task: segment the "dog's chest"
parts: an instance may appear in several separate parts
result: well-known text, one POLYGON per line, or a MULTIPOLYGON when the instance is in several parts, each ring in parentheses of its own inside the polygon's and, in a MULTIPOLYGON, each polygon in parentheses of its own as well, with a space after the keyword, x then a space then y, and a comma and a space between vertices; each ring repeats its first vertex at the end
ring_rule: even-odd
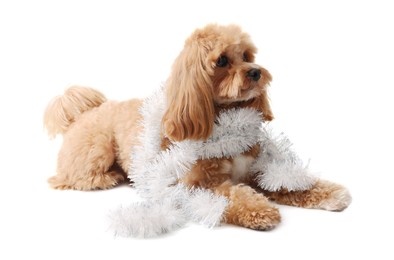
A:
POLYGON ((233 158, 232 160, 231 177, 234 182, 241 182, 245 179, 249 177, 250 169, 250 168, 255 160, 254 156, 242 154, 238 156, 233 158))

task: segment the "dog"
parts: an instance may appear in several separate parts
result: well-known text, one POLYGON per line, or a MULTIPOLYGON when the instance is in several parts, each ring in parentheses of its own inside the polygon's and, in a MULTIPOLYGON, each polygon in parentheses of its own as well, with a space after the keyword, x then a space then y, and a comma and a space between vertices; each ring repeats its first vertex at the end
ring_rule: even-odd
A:
MULTIPOLYGON (((201 29, 197 29, 186 41, 183 49, 173 64, 171 73, 165 85, 166 110, 161 121, 161 149, 167 149, 174 141, 193 140, 205 140, 211 135, 216 116, 223 111, 235 108, 252 108, 260 112, 264 121, 268 122, 274 119, 267 90, 272 79, 271 74, 264 68, 255 63, 256 48, 249 35, 235 25, 224 26, 215 24, 211 24, 201 29)), ((54 137, 58 134, 63 134, 63 143, 58 155, 57 174, 48 180, 51 187, 58 189, 93 190, 111 188, 127 180, 127 173, 132 162, 130 158, 131 148, 139 143, 138 136, 143 127, 138 123, 142 117, 139 109, 144 101, 136 99, 120 102, 107 100, 99 91, 85 87, 74 86, 67 89, 64 94, 53 99, 45 109, 44 124, 50 137, 54 137)), ((226 197, 229 202, 224 214, 223 222, 258 230, 269 230, 276 226, 281 220, 279 210, 270 202, 301 207, 338 211, 345 209, 351 202, 351 195, 345 187, 325 180, 318 180, 310 189, 302 191, 291 191, 284 188, 277 191, 266 191, 257 185, 255 176, 249 171, 251 165, 256 159, 261 148, 258 144, 234 158, 200 159, 187 174, 179 180, 187 186, 210 190, 216 194, 226 197)))

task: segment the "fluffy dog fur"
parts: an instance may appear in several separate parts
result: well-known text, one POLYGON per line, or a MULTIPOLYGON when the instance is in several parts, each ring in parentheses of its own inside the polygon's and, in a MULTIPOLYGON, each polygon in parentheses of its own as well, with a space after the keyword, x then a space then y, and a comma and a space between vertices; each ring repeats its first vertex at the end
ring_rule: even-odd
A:
MULTIPOLYGON (((265 121, 274 119, 269 103, 267 88, 272 78, 267 70, 254 63, 256 48, 248 35, 235 25, 225 26, 209 25, 202 29, 198 29, 186 40, 184 48, 175 61, 165 87, 167 103, 167 109, 162 120, 162 149, 166 149, 173 141, 191 140, 205 140, 211 135, 215 117, 223 110, 240 107, 249 107, 260 111, 265 121)), ((121 102, 107 101, 102 93, 90 88, 74 86, 67 89, 64 94, 52 100, 45 111, 44 124, 51 138, 62 133, 64 141, 58 156, 57 175, 50 178, 49 183, 54 189, 65 189, 88 190, 112 188, 119 183, 125 181, 130 164, 130 148, 138 144, 138 136, 141 130, 140 124, 141 116, 139 109, 143 101, 137 99, 121 102)), ((256 177, 251 175, 249 170, 261 148, 257 145, 235 158, 218 158, 198 161, 189 173, 179 181, 188 186, 209 189, 215 193, 226 197, 229 201, 223 221, 253 229, 262 230, 271 229, 281 221, 278 209, 271 204, 270 200, 281 204, 338 211, 345 209, 351 203, 351 197, 346 188, 340 185, 320 180, 311 189, 304 191, 295 191, 281 190, 268 192, 258 187, 256 177)))

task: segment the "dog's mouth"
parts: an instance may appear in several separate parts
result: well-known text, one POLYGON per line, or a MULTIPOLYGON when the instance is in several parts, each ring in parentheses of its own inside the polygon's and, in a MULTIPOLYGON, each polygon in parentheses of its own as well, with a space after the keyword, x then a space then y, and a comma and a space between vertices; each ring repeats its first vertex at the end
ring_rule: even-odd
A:
POLYGON ((228 100, 227 102, 219 103, 216 105, 220 108, 228 109, 229 108, 237 108, 237 107, 241 108, 250 106, 254 101, 255 101, 256 97, 251 97, 253 98, 243 100, 239 100, 233 101, 228 100))
POLYGON ((237 107, 246 107, 253 103, 255 101, 255 97, 252 98, 247 100, 246 100, 234 102, 233 105, 237 107))
POLYGON ((259 93, 261 92, 259 89, 253 86, 252 87, 246 90, 241 91, 237 97, 224 97, 220 98, 220 97, 215 100, 215 102, 217 106, 226 108, 227 107, 245 107, 253 103, 258 96, 262 94, 259 93))

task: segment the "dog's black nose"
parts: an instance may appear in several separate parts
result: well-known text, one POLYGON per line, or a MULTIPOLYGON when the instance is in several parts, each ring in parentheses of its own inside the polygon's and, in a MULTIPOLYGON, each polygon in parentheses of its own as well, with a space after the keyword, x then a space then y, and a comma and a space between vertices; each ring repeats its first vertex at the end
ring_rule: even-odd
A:
POLYGON ((254 81, 258 81, 260 79, 261 75, 261 71, 258 69, 252 69, 247 72, 247 77, 253 80, 254 81))

